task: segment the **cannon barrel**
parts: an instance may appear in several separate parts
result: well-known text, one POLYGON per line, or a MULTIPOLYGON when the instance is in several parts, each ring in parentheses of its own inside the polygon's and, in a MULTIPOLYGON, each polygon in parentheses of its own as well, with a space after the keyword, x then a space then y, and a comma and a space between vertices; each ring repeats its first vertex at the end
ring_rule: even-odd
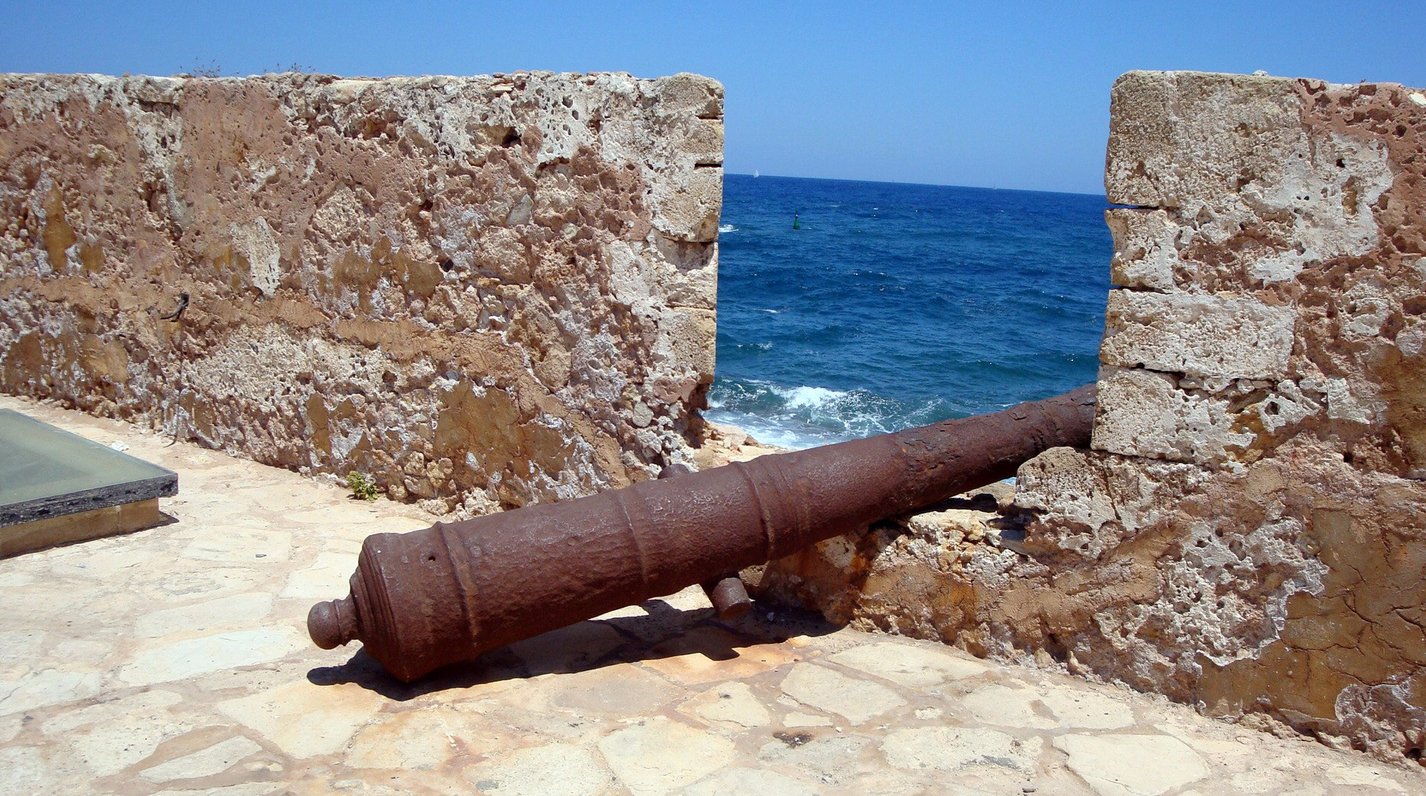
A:
POLYGON ((1051 446, 1088 446, 1095 398, 1094 386, 984 415, 801 451, 777 454, 563 502, 533 506, 406 533, 374 533, 364 541, 348 597, 312 606, 307 627, 314 642, 325 650, 356 639, 392 675, 408 683, 446 664, 471 659, 486 651, 697 583, 705 584, 718 607, 732 613, 747 606, 747 597, 728 575, 881 519, 915 510, 1013 474, 1019 464, 1051 446))

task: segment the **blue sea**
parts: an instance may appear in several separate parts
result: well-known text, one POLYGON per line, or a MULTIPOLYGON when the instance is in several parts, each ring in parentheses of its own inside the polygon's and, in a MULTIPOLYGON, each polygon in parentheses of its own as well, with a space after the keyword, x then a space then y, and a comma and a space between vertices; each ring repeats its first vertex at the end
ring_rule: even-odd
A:
POLYGON ((1070 390, 1095 379, 1107 292, 1111 241, 1103 219, 1104 196, 727 174, 720 228, 717 364, 707 418, 739 426, 762 442, 799 449, 984 412, 1070 390))

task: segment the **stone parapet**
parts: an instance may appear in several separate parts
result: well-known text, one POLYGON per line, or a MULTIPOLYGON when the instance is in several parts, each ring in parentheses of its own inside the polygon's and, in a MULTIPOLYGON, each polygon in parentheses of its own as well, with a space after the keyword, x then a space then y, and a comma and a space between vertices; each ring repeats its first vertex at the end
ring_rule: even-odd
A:
POLYGON ((1092 451, 1051 450, 1021 467, 1014 508, 990 520, 982 537, 950 530, 877 531, 771 565, 761 576, 765 590, 821 605, 835 618, 957 644, 985 656, 1028 658, 1187 701, 1209 714, 1289 727, 1391 759, 1420 759, 1426 728, 1426 319, 1426 92, 1385 84, 1333 85, 1311 80, 1194 73, 1133 72, 1114 85, 1106 178, 1115 246, 1092 451))
POLYGON ((181 438, 305 472, 366 472, 394 498, 427 500, 429 508, 467 512, 573 496, 645 478, 665 462, 689 460, 688 439, 713 372, 718 217, 721 205, 722 87, 688 73, 650 81, 617 74, 520 73, 490 77, 432 77, 372 80, 292 73, 240 79, 19 75, 0 78, 0 391, 59 400, 95 413, 142 422, 181 438))

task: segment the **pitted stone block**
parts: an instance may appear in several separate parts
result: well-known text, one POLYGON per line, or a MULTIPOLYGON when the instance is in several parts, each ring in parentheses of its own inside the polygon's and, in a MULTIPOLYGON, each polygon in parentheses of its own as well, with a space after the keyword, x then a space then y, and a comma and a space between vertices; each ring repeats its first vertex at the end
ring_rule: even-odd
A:
POLYGON ((1115 290, 1110 293, 1106 315, 1106 332, 1101 351, 1101 361, 1108 366, 1136 368, 1204 377, 1262 379, 1279 378, 1285 375, 1293 343, 1294 314, 1290 308, 1269 306, 1253 299, 1178 294, 1170 295, 1115 290))
POLYGON ((1110 203, 1167 208, 1190 208, 1196 205, 1220 206, 1234 192, 1241 172, 1264 175, 1281 174, 1286 164, 1306 157, 1310 145, 1300 123, 1299 99, 1293 81, 1281 78, 1207 73, 1135 71, 1119 77, 1111 92, 1111 128, 1106 169, 1106 186, 1110 203))
POLYGON ((1230 459, 1229 449, 1245 447, 1253 441, 1253 434, 1236 432, 1227 400, 1183 392, 1171 375, 1149 371, 1106 368, 1101 374, 1099 385, 1099 406, 1092 446, 1096 450, 1170 461, 1220 464, 1230 459))
POLYGON ((1132 208, 1116 208, 1106 211, 1105 217, 1114 241, 1114 254, 1110 264, 1112 282, 1115 286, 1149 289, 1166 292, 1174 289, 1174 268, 1180 261, 1175 245, 1181 231, 1166 211, 1132 208))

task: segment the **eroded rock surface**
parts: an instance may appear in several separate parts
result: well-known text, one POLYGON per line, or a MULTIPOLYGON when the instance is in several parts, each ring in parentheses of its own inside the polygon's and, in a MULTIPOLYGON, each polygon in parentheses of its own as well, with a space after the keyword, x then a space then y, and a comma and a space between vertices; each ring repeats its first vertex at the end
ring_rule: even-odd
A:
POLYGON ((722 87, 687 73, 650 81, 619 74, 524 73, 494 77, 367 80, 291 74, 239 79, 0 75, 0 391, 57 399, 94 413, 144 422, 174 436, 306 472, 368 472, 392 497, 427 500, 432 508, 474 510, 577 495, 642 479, 666 462, 689 460, 687 437, 713 373, 717 220, 721 205, 722 87))
POLYGON ((762 576, 766 590, 815 604, 834 618, 954 643, 984 656, 1027 658, 1166 694, 1209 713, 1290 727, 1388 758, 1420 759, 1426 728, 1426 346, 1426 92, 1385 84, 1342 85, 1254 76, 1135 72, 1115 84, 1106 180, 1115 246, 1092 451, 1052 450, 1021 467, 1015 504, 1030 517, 1023 529, 1010 521, 985 539, 970 539, 963 522, 884 527, 857 538, 832 540, 794 560, 776 562, 762 576))
POLYGON ((1385 795, 1426 791, 1426 773, 1396 770, 1361 755, 1223 725, 1156 698, 1033 668, 983 662, 946 646, 834 628, 799 612, 759 610, 732 622, 720 621, 697 586, 497 650, 417 684, 397 684, 353 647, 325 650, 304 644, 211 645, 195 667, 192 646, 261 628, 283 633, 300 629, 313 598, 343 593, 365 536, 430 521, 411 505, 352 500, 337 488, 120 423, 2 395, 0 403, 100 442, 123 441, 136 455, 187 474, 182 494, 162 501, 174 522, 145 532, 41 551, 0 562, 7 611, 0 612, 0 794, 300 793, 689 794, 1042 794, 1385 795), (181 679, 136 684, 126 673, 151 665, 191 670, 181 679))

